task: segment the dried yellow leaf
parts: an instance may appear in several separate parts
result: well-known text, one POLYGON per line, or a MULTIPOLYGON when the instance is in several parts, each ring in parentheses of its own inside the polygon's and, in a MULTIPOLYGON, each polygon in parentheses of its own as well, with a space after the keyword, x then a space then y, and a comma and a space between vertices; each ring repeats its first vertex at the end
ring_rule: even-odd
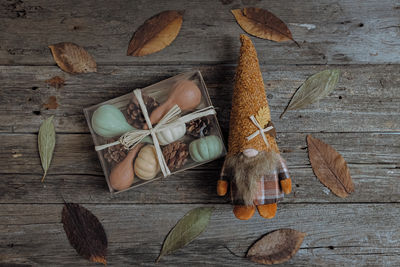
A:
POLYGON ((265 107, 261 107, 255 116, 256 119, 262 128, 263 128, 267 125, 270 120, 270 111, 268 107, 269 106, 263 106, 265 107))

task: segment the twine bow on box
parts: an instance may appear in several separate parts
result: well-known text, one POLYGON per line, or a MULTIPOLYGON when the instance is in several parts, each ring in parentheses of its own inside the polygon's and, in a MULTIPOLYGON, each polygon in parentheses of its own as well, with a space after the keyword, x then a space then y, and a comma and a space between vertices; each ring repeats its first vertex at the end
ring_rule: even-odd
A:
POLYGON ((180 124, 188 122, 198 118, 210 115, 214 115, 217 113, 212 105, 205 108, 198 110, 181 117, 178 117, 182 112, 178 105, 174 105, 162 118, 154 128, 151 123, 147 109, 142 97, 141 89, 135 89, 133 92, 139 103, 142 112, 149 130, 138 129, 127 132, 120 137, 119 140, 112 143, 96 146, 94 150, 99 151, 115 145, 122 144, 127 150, 131 149, 142 141, 146 136, 151 135, 160 167, 164 177, 170 175, 171 173, 163 156, 162 152, 156 133, 166 129, 173 128, 180 124))

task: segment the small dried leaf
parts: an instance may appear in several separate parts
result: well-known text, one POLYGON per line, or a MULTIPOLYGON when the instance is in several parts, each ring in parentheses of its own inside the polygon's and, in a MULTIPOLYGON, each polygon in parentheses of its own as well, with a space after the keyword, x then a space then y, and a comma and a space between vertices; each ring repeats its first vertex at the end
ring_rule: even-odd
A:
POLYGON ((252 35, 260 38, 274 41, 279 42, 290 40, 294 41, 298 45, 294 40, 291 33, 286 24, 272 13, 267 10, 259 8, 249 7, 250 8, 237 9, 231 10, 236 19, 236 20, 243 30, 252 35))
POLYGON ((56 76, 52 78, 45 81, 47 84, 51 86, 56 88, 57 89, 61 88, 65 85, 65 81, 62 77, 58 76, 56 76))
POLYGON ((56 108, 60 105, 57 102, 57 100, 55 96, 50 96, 47 102, 48 103, 43 104, 43 107, 47 109, 58 109, 56 108))
POLYGON ((38 135, 38 147, 39 153, 41 160, 42 167, 44 171, 44 174, 41 181, 43 182, 44 180, 50 165, 52 158, 55 145, 55 132, 54 125, 52 121, 54 116, 51 116, 44 121, 40 127, 38 135))
POLYGON ((287 110, 290 110, 302 108, 326 96, 334 90, 339 80, 340 70, 326 70, 313 75, 307 79, 295 93, 292 98, 289 104, 280 117, 282 117, 287 110))
POLYGON ((95 215, 93 215, 90 211, 78 204, 72 203, 65 203, 62 212, 62 221, 64 230, 71 245, 78 253, 80 255, 91 261, 106 264, 107 237, 102 225, 95 215))
POLYGON ((169 254, 183 247, 189 243, 202 233, 206 228, 209 222, 213 209, 214 208, 200 207, 192 210, 187 213, 175 226, 169 233, 166 238, 163 245, 161 252, 156 261, 157 263, 161 258, 163 256, 169 254))
POLYGON ((72 74, 81 73, 97 72, 97 66, 95 61, 91 55, 83 48, 73 43, 64 42, 56 44, 49 46, 53 55, 54 59, 57 64, 62 70, 72 74))
POLYGON ((266 107, 261 107, 255 116, 256 119, 262 128, 263 128, 267 125, 270 120, 270 112, 269 108, 265 106, 266 107))
POLYGON ((268 265, 273 264, 277 264, 285 262, 292 258, 296 254, 300 247, 306 234, 292 229, 280 229, 267 234, 260 239, 252 245, 247 253, 246 257, 254 262, 268 265))
POLYGON ((336 195, 343 198, 347 197, 350 193, 354 192, 354 184, 351 178, 350 173, 345 160, 334 148, 318 139, 308 135, 307 137, 308 151, 309 157, 314 173, 320 181, 336 195))
POLYGON ((132 56, 143 56, 157 52, 161 50, 170 45, 177 36, 180 30, 183 20, 183 12, 171 10, 162 12, 145 21, 143 25, 140 26, 134 34, 128 46, 127 55, 132 56))

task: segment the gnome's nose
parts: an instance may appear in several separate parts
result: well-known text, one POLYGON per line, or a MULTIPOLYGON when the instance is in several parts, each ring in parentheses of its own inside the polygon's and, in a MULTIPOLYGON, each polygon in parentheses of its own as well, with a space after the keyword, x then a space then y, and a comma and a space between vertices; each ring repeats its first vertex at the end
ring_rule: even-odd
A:
POLYGON ((243 152, 243 154, 247 157, 253 157, 257 156, 259 152, 258 150, 249 148, 250 149, 245 149, 243 152))

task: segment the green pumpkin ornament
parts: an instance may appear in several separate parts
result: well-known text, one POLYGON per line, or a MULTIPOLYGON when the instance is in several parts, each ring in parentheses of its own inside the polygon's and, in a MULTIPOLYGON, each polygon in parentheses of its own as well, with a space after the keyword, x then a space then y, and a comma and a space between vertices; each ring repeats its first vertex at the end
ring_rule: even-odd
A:
POLYGON ((119 136, 129 131, 135 130, 135 128, 128 124, 123 114, 119 109, 112 105, 103 105, 97 108, 93 114, 91 122, 93 130, 99 135, 108 138, 119 136))
POLYGON ((192 159, 197 162, 202 162, 211 160, 216 158, 221 154, 223 150, 223 146, 222 141, 218 136, 212 135, 211 136, 203 137, 198 139, 191 142, 189 146, 189 151, 192 159))

